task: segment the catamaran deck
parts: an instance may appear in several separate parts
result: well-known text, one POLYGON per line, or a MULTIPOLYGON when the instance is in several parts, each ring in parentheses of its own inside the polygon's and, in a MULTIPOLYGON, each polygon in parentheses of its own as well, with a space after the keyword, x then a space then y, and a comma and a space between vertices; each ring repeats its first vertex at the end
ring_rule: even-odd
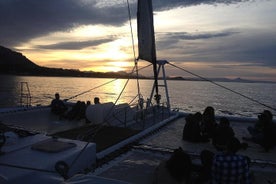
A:
MULTIPOLYGON (((211 143, 192 143, 182 140, 182 133, 185 123, 185 118, 182 117, 165 124, 162 127, 146 133, 125 149, 117 154, 110 155, 110 154, 101 157, 100 154, 113 145, 125 139, 139 134, 142 130, 114 127, 103 127, 97 132, 98 138, 97 145, 98 168, 89 175, 113 179, 131 183, 151 183, 153 179, 155 169, 161 161, 168 159, 173 149, 180 147, 192 155, 195 162, 198 162, 198 156, 203 149, 207 149, 216 152, 211 143)), ((57 132, 63 132, 63 137, 72 133, 70 129, 74 128, 78 132, 77 127, 83 126, 84 130, 95 125, 88 125, 83 121, 73 121, 63 120, 53 115, 49 115, 50 111, 46 109, 46 113, 39 113, 39 111, 45 111, 45 109, 36 109, 28 113, 24 112, 18 112, 16 121, 8 114, 1 117, 2 123, 20 127, 21 123, 27 129, 36 129, 40 132, 47 132, 53 135, 57 132), (25 122, 21 122, 24 118, 25 122), (47 120, 43 125, 45 119, 47 120), (35 115, 40 114, 40 116, 35 115)), ((249 156, 253 162, 251 168, 254 173, 255 177, 254 183, 264 183, 269 181, 273 183, 276 179, 273 172, 276 168, 276 147, 268 152, 264 152, 260 146, 248 141, 249 147, 245 150, 240 151, 240 154, 249 156)), ((241 141, 243 137, 249 136, 246 128, 253 122, 242 122, 230 121, 236 135, 241 141)), ((155 124, 154 121, 159 122, 160 120, 149 118, 146 124, 151 126, 155 124)), ((142 121, 136 125, 144 125, 142 121)), ((169 117, 162 117, 165 119, 169 117)))
MULTIPOLYGON (((94 173, 94 175, 123 181, 131 183, 152 183, 154 176, 154 171, 155 169, 161 161, 168 159, 173 149, 180 147, 192 155, 193 161, 199 163, 198 156, 203 149, 207 149, 216 152, 211 143, 192 143, 182 140, 182 131, 185 124, 185 118, 179 118, 172 122, 151 136, 141 141, 128 152, 97 169, 94 173)), ((243 150, 238 153, 251 157, 252 162, 251 169, 254 174, 254 179, 253 183, 259 184, 264 183, 272 183, 276 181, 275 171, 276 167, 276 147, 268 152, 264 152, 260 146, 254 143, 248 142, 249 146, 246 150, 243 150)), ((250 136, 246 130, 247 126, 252 125, 252 123, 240 122, 230 122, 233 128, 237 137, 241 140, 245 136, 250 136)))
MULTIPOLYGON (((197 154, 201 152, 203 149, 207 149, 216 152, 215 148, 213 146, 210 142, 208 143, 193 143, 186 141, 182 141, 182 133, 185 123, 185 118, 179 118, 179 119, 167 126, 161 131, 153 136, 147 139, 140 142, 141 144, 148 145, 153 147, 157 147, 171 149, 175 149, 181 147, 188 152, 197 154)), ((264 152, 260 145, 251 142, 247 142, 249 147, 245 150, 240 150, 239 153, 245 155, 249 157, 253 160, 264 160, 274 162, 276 163, 276 147, 268 152, 264 152)), ((231 125, 234 130, 236 137, 242 142, 246 142, 242 140, 242 137, 251 137, 247 130, 247 126, 253 125, 252 123, 240 122, 231 122, 231 125)))

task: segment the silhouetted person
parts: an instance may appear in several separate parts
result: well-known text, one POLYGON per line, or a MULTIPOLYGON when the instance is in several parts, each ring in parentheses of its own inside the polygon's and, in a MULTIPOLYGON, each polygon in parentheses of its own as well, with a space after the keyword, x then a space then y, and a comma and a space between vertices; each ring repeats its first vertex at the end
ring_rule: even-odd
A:
POLYGON ((94 100, 94 104, 100 104, 100 100, 99 97, 95 97, 94 100))
POLYGON ((231 138, 233 138, 235 134, 232 128, 228 119, 224 117, 222 117, 217 127, 215 128, 213 136, 212 143, 215 147, 216 149, 221 151, 226 149, 227 144, 231 138))
POLYGON ((166 161, 162 161, 156 169, 155 172, 154 184, 174 184, 189 183, 191 178, 192 164, 190 156, 181 149, 183 148, 179 148, 175 150, 174 151, 170 158, 166 161))
POLYGON ((81 101, 77 101, 77 102, 67 114, 66 117, 67 118, 70 120, 76 119, 77 120, 84 119, 85 117, 86 106, 85 102, 81 101))
POLYGON ((55 99, 53 99, 50 106, 51 108, 51 112, 53 112, 55 114, 59 115, 63 115, 68 108, 66 106, 62 100, 60 100, 60 96, 59 93, 56 93, 55 95, 55 99))
POLYGON ((91 105, 91 101, 87 100, 89 101, 86 101, 86 106, 87 106, 91 105))
POLYGON ((272 115, 270 111, 266 110, 265 110, 259 115, 258 116, 258 120, 255 124, 254 126, 249 126, 248 129, 249 132, 253 137, 257 135, 263 131, 265 121, 272 121, 272 115))
POLYGON ((256 143, 261 145, 264 149, 266 151, 268 151, 276 145, 276 126, 274 122, 273 124, 273 117, 272 113, 268 110, 264 110, 259 116, 258 114, 258 120, 255 125, 254 127, 248 127, 248 130, 251 135, 251 138, 243 138, 246 140, 252 141, 256 143))
POLYGON ((202 135, 208 138, 212 138, 213 136, 213 135, 215 128, 217 125, 215 118, 215 115, 214 108, 210 106, 206 107, 203 113, 202 118, 202 122, 201 126, 202 130, 202 135))
POLYGON ((227 144, 226 150, 215 155, 214 157, 212 169, 212 183, 227 183, 248 184, 252 183, 249 171, 249 164, 250 159, 247 157, 236 153, 240 148, 240 141, 236 138, 231 138, 229 142, 227 144))
POLYGON ((204 150, 200 153, 201 165, 199 169, 199 172, 198 176, 195 181, 196 184, 209 183, 210 183, 212 176, 212 172, 211 174, 212 169, 212 165, 214 156, 214 153, 208 150, 204 150))
POLYGON ((189 141, 192 142, 208 142, 209 140, 201 135, 201 130, 200 126, 202 118, 202 114, 199 112, 198 112, 194 114, 195 115, 190 114, 185 118, 186 122, 186 123, 183 129, 183 140, 189 141))

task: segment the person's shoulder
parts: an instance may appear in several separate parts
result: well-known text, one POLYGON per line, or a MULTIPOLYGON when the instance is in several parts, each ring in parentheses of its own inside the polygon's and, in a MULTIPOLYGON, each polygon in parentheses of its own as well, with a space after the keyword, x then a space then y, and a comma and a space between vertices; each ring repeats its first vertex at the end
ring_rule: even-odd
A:
POLYGON ((214 155, 214 160, 218 161, 223 160, 225 160, 223 159, 227 156, 222 152, 219 152, 214 155))
POLYGON ((53 99, 51 102, 51 104, 56 103, 57 103, 57 99, 53 99))
POLYGON ((248 157, 244 155, 236 154, 235 153, 234 158, 233 160, 238 162, 242 162, 246 164, 248 164, 249 160, 249 157, 248 157))
POLYGON ((159 165, 156 167, 155 172, 154 183, 158 184, 177 183, 172 177, 168 170, 166 166, 166 161, 161 161, 159 165))

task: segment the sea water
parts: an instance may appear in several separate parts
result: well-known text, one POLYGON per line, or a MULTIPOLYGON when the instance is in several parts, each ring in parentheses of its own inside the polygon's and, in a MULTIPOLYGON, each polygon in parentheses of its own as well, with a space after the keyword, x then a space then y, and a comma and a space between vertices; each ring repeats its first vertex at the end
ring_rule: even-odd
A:
MULTIPOLYGON (((69 99, 69 101, 75 102, 79 100, 84 101, 89 101, 93 102, 94 97, 99 97, 101 102, 128 103, 137 101, 137 94, 140 93, 145 100, 150 96, 152 90, 153 80, 138 80, 115 79, 66 77, 44 77, 22 76, 1 76, 0 89, 0 107, 8 107, 20 104, 20 98, 21 92, 26 93, 31 92, 31 105, 48 105, 54 97, 55 92, 59 92, 62 99, 69 99), (20 84, 27 81, 28 86, 20 84)), ((203 111, 205 107, 212 106, 216 109, 216 114, 223 115, 253 117, 265 109, 269 109, 275 116, 276 112, 266 107, 259 104, 259 102, 271 107, 276 108, 276 83, 249 83, 227 82, 218 82, 218 84, 224 86, 224 88, 220 87, 209 82, 198 81, 168 80, 169 96, 171 107, 188 112, 192 112, 203 111), (236 92, 231 92, 225 88, 228 88, 236 92), (248 99, 253 99, 254 101, 248 99)), ((162 86, 159 91, 162 95, 161 103, 165 100, 165 91, 162 86)), ((163 85, 163 80, 158 82, 163 85)))

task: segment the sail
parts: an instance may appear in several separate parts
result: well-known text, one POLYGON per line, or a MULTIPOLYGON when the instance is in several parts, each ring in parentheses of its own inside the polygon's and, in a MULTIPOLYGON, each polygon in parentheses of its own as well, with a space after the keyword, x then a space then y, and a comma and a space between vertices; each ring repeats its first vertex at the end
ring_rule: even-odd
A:
POLYGON ((142 59, 152 63, 153 64, 154 84, 156 95, 155 93, 155 98, 157 102, 158 106, 160 101, 160 96, 158 91, 158 76, 157 67, 156 54, 154 30, 153 15, 152 0, 138 0, 137 22, 138 28, 138 43, 139 55, 139 59, 142 59))
POLYGON ((154 34, 153 17, 152 2, 151 0, 138 0, 137 22, 138 28, 138 40, 139 58, 150 62, 154 64, 156 63, 155 39, 154 34))

